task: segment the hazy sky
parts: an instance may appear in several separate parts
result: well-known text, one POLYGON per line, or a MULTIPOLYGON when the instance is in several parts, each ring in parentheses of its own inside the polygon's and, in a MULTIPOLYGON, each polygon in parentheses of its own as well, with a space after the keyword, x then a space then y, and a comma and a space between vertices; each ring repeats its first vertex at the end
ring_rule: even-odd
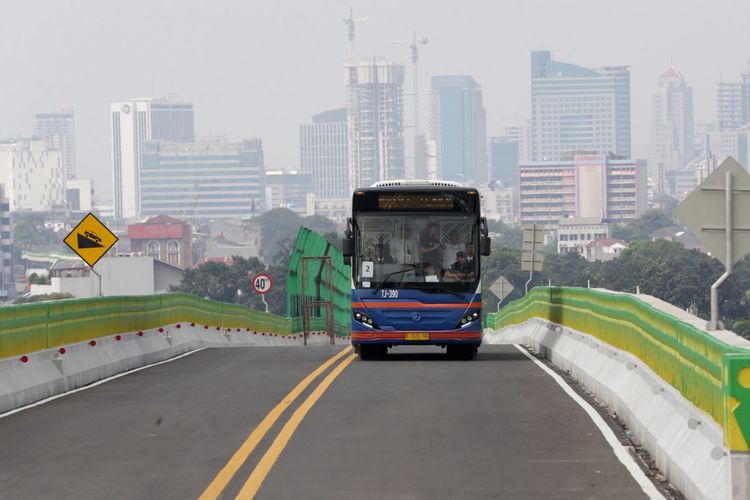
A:
MULTIPOLYGON (((630 65, 633 142, 635 155, 645 158, 649 138, 650 100, 658 76, 669 64, 678 67, 694 90, 695 121, 715 121, 716 82, 738 80, 750 56, 750 0, 599 0, 407 1, 403 0, 349 1, 275 0, 265 1, 190 1, 26 0, 2 4, 3 25, 0 31, 0 137, 31 134, 33 113, 54 112, 67 105, 75 107, 78 177, 93 177, 98 197, 111 197, 111 163, 108 103, 133 97, 163 96, 171 92, 195 103, 196 133, 203 135, 225 135, 232 140, 255 135, 263 139, 267 168, 297 168, 299 159, 298 126, 316 112, 345 105, 343 68, 348 52, 344 19, 350 7, 367 21, 357 25, 357 53, 359 57, 382 56, 408 63, 408 47, 388 45, 387 40, 410 38, 414 30, 429 38, 420 59, 422 126, 427 127, 429 76, 437 74, 471 74, 483 87, 489 135, 498 134, 502 123, 529 117, 529 52, 534 49, 551 49, 556 59, 587 66, 630 65)), ((411 89, 409 66, 406 90, 411 89)))

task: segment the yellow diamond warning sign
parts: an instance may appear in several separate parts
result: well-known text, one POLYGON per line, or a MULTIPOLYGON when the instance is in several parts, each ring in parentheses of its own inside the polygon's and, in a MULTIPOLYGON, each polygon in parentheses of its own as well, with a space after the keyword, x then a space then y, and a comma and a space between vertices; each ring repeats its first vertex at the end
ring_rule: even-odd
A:
POLYGON ((64 241, 76 254, 90 266, 93 267, 100 258, 104 256, 109 249, 119 240, 110 230, 90 212, 66 237, 64 241))

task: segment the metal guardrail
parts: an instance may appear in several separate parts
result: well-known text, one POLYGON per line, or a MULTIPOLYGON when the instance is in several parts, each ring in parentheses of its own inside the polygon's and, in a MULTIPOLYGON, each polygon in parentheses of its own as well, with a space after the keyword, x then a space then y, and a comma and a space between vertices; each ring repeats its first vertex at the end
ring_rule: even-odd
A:
POLYGON ((638 357, 663 379, 677 389, 684 397, 709 414, 723 427, 725 444, 731 451, 750 452, 750 351, 732 346, 720 341, 707 332, 663 312, 627 294, 613 294, 582 288, 554 287, 535 287, 524 297, 505 306, 501 311, 487 315, 487 327, 497 329, 521 323, 533 317, 539 317, 591 335, 619 349, 629 352, 638 357))

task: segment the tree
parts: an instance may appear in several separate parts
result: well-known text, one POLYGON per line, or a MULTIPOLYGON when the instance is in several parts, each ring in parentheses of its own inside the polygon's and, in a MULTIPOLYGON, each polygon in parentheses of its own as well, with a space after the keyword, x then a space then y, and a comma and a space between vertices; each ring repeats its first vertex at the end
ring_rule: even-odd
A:
POLYGON ((265 262, 272 262, 273 258, 277 252, 279 242, 284 239, 289 239, 294 240, 300 227, 303 225, 303 218, 291 210, 284 208, 278 208, 263 213, 254 219, 262 226, 262 243, 261 254, 265 262))
POLYGON ((180 291, 190 293, 202 297, 223 302, 242 304, 256 310, 265 310, 260 297, 252 290, 251 277, 256 274, 266 271, 265 266, 256 258, 245 258, 234 255, 232 265, 228 267, 225 263, 208 262, 196 268, 188 269, 184 272, 180 285, 172 287, 172 291, 180 291))
POLYGON ((319 234, 323 235, 327 233, 336 233, 336 224, 330 219, 324 216, 316 214, 304 217, 301 225, 319 234))
POLYGON ((659 229, 674 225, 672 218, 662 211, 653 209, 647 211, 638 219, 629 223, 615 225, 612 230, 612 235, 614 238, 621 239, 627 242, 639 240, 648 240, 651 233, 659 229))
POLYGON ((44 227, 45 219, 43 215, 31 213, 17 212, 13 216, 13 240, 16 245, 27 248, 34 246, 47 245, 52 245, 60 242, 60 237, 54 230, 44 227))
POLYGON ((503 247, 521 249, 523 241, 523 232, 520 227, 508 225, 499 220, 488 220, 488 231, 493 235, 493 246, 499 248, 503 247))

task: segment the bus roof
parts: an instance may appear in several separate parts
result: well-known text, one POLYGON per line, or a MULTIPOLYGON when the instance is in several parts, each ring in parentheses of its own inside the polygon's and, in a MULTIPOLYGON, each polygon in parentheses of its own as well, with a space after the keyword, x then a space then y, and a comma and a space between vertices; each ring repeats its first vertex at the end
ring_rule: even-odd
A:
POLYGON ((423 186, 428 187, 463 187, 460 183, 453 181, 425 179, 396 179, 392 180, 380 181, 371 185, 370 188, 393 187, 418 187, 423 186))

